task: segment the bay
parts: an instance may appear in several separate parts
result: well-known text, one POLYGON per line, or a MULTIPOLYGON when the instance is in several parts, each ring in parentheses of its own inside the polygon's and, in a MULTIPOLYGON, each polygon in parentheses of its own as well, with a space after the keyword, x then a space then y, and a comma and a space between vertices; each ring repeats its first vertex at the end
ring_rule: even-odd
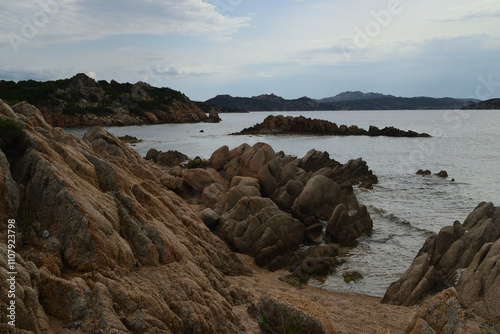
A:
MULTIPOLYGON (((374 222, 373 235, 361 238, 357 247, 344 249, 346 262, 322 282, 314 281, 310 284, 327 289, 378 296, 382 296, 389 285, 398 278, 408 267, 427 237, 458 220, 462 222, 471 211, 482 201, 492 202, 496 205, 500 204, 499 174, 500 156, 500 111, 418 110, 398 111, 325 111, 303 112, 257 112, 237 114, 221 114, 222 123, 170 124, 105 128, 116 136, 131 135, 144 141, 133 146, 143 157, 151 147, 162 151, 177 150, 193 158, 197 156, 208 159, 213 151, 224 145, 234 148, 243 143, 253 144, 263 142, 270 144, 276 152, 283 150, 286 154, 302 157, 311 149, 327 151, 331 158, 343 163, 361 156, 379 178, 379 184, 370 192, 356 191, 359 201, 367 206, 374 222), (331 121, 338 124, 353 125, 366 129, 372 124, 380 128, 388 126, 432 134, 432 138, 349 137, 303 136, 292 135, 234 136, 230 134, 260 122, 270 114, 274 115, 297 116, 302 115, 331 121), (365 277, 358 283, 345 283, 341 275, 348 270, 357 270, 365 277), (445 179, 433 175, 425 177, 414 174, 419 169, 428 169, 435 173, 445 169, 450 176, 445 179)), ((86 129, 66 129, 74 134, 82 136, 86 129)))

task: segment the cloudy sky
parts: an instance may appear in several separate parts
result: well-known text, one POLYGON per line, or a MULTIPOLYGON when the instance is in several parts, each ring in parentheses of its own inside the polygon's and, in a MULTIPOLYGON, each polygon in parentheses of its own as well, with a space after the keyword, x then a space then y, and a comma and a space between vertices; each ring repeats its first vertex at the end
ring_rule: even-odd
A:
POLYGON ((20 0, 0 2, 0 80, 49 80, 70 77, 79 72, 87 73, 99 80, 126 82, 145 81, 155 86, 164 86, 179 90, 195 100, 205 100, 219 94, 246 96, 273 93, 288 98, 306 96, 317 98, 332 96, 347 90, 357 90, 402 96, 473 97, 484 99, 500 97, 500 0, 494 0, 383 0, 362 1, 357 0, 48 0, 20 0))

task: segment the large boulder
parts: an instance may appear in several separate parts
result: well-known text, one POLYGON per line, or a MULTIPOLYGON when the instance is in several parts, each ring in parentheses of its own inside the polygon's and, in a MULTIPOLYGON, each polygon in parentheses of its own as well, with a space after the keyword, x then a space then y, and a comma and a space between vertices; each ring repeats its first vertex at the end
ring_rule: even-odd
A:
POLYGON ((227 187, 227 181, 215 170, 211 168, 207 169, 196 168, 194 169, 189 169, 184 172, 183 178, 183 182, 198 193, 202 193, 204 189, 213 184, 213 183, 217 183, 227 187))
POLYGON ((147 160, 151 160, 160 165, 169 167, 178 165, 188 160, 188 157, 184 154, 180 152, 174 150, 170 150, 166 152, 159 151, 153 148, 151 148, 147 153, 145 159, 147 160))
POLYGON ((198 213, 198 217, 204 222, 206 226, 210 228, 214 227, 218 224, 220 216, 213 210, 209 208, 204 209, 198 213))
POLYGON ((272 159, 276 156, 275 152, 270 145, 263 143, 258 143, 251 147, 247 144, 243 144, 234 149, 229 152, 229 158, 224 168, 228 177, 231 178, 234 176, 247 176, 257 178, 262 167, 268 163, 272 159))
POLYGON ((252 186, 248 186, 240 185, 242 186, 238 186, 232 187, 227 195, 227 202, 225 210, 228 211, 232 209, 240 200, 241 198, 246 197, 261 197, 261 195, 259 191, 256 187, 252 186))
POLYGON ((209 164, 216 170, 221 170, 227 162, 229 158, 229 150, 228 146, 224 145, 212 153, 212 154, 209 160, 209 164))
POLYGON ((364 234, 370 234, 373 228, 373 222, 367 210, 366 206, 362 205, 357 212, 350 214, 344 204, 339 204, 333 212, 326 227, 327 241, 338 243, 342 245, 352 245, 355 241, 357 239, 364 234))
POLYGON ((335 207, 337 206, 341 190, 338 184, 334 182, 330 179, 322 175, 318 175, 308 180, 304 188, 293 204, 292 211, 296 217, 297 217, 308 225, 310 225, 319 221, 327 221, 330 217, 335 207))
POLYGON ((245 196, 240 199, 232 208, 221 216, 218 230, 225 241, 237 251, 254 256, 257 264, 264 265, 280 254, 290 250, 296 249, 304 241, 304 225, 290 215, 281 211, 271 199, 255 196, 251 197, 245 196))
POLYGON ((236 176, 231 179, 230 185, 230 189, 236 186, 252 186, 256 188, 260 191, 260 183, 258 179, 257 178, 241 176, 236 176))
POLYGON ((227 189, 222 185, 218 183, 213 183, 204 189, 202 193, 202 203, 207 207, 212 209, 220 215, 222 214, 226 206, 227 198, 227 189))

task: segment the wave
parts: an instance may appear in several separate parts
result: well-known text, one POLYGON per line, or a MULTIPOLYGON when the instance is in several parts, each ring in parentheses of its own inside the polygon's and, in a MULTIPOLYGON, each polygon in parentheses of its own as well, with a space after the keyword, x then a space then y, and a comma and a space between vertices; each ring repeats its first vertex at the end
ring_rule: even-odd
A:
POLYGON ((418 232, 426 236, 435 234, 430 230, 416 226, 406 218, 400 217, 393 213, 389 212, 383 208, 375 206, 371 204, 367 206, 369 211, 372 216, 377 216, 384 219, 384 220, 404 228, 418 232))

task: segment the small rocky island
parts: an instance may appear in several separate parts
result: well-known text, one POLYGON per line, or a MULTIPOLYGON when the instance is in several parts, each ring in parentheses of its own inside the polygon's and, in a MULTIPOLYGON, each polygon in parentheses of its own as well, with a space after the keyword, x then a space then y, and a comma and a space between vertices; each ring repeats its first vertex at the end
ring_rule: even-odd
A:
POLYGON ((238 135, 247 135, 251 134, 262 135, 285 135, 294 134, 313 135, 336 136, 377 136, 400 137, 432 137, 426 133, 419 133, 412 131, 406 131, 391 127, 387 127, 380 129, 375 126, 370 126, 369 130, 362 129, 354 125, 350 126, 342 125, 339 126, 335 123, 324 120, 307 118, 303 116, 296 117, 279 115, 269 115, 263 122, 233 134, 238 135))

